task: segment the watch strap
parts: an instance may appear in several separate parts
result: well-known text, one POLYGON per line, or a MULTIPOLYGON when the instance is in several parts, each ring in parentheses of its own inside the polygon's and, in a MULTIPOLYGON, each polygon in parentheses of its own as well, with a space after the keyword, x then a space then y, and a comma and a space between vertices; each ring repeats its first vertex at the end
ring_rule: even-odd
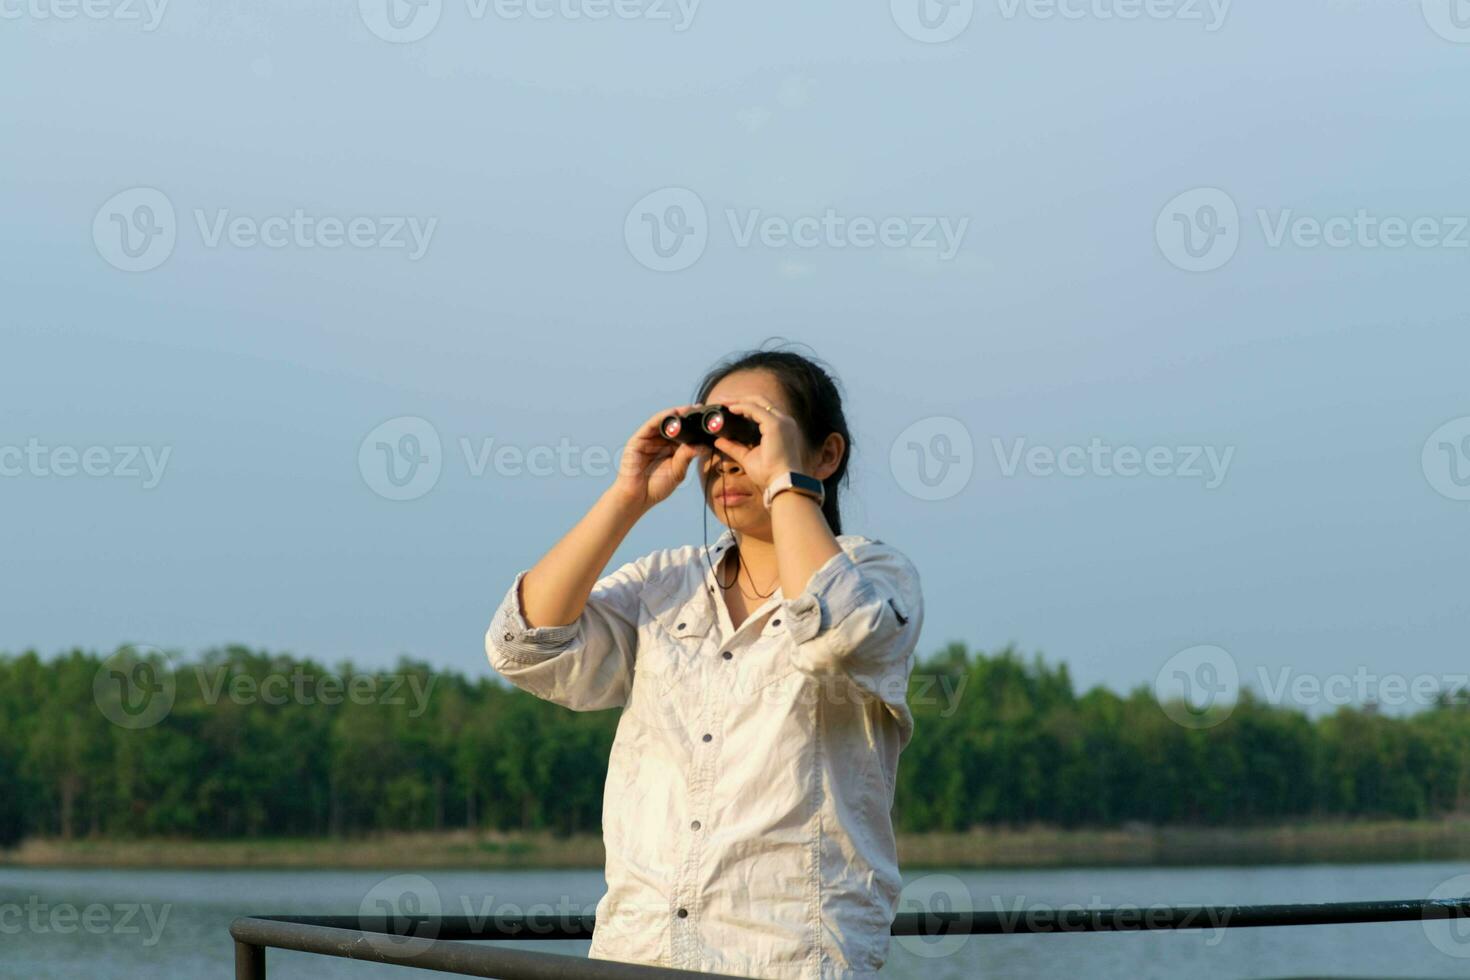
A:
POLYGON ((825 488, 821 481, 808 475, 794 471, 788 471, 775 477, 767 487, 763 497, 764 506, 769 510, 776 495, 784 490, 792 490, 813 498, 820 504, 825 503, 825 488))

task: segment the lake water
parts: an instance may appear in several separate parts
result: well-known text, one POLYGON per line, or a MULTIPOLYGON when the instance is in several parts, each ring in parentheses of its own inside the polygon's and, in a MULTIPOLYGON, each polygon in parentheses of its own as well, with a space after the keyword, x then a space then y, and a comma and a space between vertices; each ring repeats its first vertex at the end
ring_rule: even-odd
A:
MULTIPOLYGON (((494 914, 543 903, 590 909, 604 888, 598 871, 429 871, 426 883, 387 872, 48 870, 0 868, 0 976, 22 978, 227 978, 233 976, 229 921, 243 914, 352 914, 373 897, 429 892, 445 914, 494 914)), ((893 940, 885 977, 937 980, 983 977, 1109 978, 1428 977, 1470 977, 1470 930, 1447 922, 1401 924, 992 937, 918 937, 893 940)), ((1411 863, 1405 864, 914 872, 905 875, 905 902, 1006 911, 1064 906, 1279 903, 1401 899, 1470 892, 1470 863, 1411 863)), ((447 976, 418 970, 275 950, 267 954, 269 977, 317 980, 385 980, 447 976)), ((587 942, 522 942, 513 946, 585 955, 587 942)))

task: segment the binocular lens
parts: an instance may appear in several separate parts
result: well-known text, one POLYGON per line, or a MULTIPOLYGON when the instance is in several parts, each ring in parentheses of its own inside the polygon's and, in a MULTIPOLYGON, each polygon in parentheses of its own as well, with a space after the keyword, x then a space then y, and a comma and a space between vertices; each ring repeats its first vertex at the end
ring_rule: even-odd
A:
POLYGON ((722 436, 748 446, 754 446, 760 443, 760 429, 755 422, 736 413, 728 412, 721 406, 712 406, 694 410, 683 416, 672 414, 665 416, 660 423, 660 431, 665 438, 675 441, 712 446, 716 437, 722 436), (684 425, 687 420, 692 426, 686 431, 684 425))

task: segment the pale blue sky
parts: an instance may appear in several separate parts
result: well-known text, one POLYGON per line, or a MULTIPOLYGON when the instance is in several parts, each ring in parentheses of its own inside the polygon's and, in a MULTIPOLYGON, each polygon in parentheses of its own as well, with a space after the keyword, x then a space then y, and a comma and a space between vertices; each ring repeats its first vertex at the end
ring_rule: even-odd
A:
MULTIPOLYGON (((1470 247, 1271 244, 1280 217, 1433 219, 1424 234, 1450 240, 1470 205, 1465 175, 1470 47, 1413 2, 1241 4, 1204 20, 1104 18, 1111 0, 1074 0, 1075 20, 983 0, 955 39, 931 44, 905 34, 886 4, 701 3, 685 29, 653 17, 510 19, 452 0, 423 40, 389 44, 354 5, 170 3, 158 23, 36 16, 56 0, 28 0, 0 31, 0 199, 3 203, 0 447, 145 447, 169 454, 160 479, 44 475, 28 462, 0 480, 0 649, 110 648, 125 640, 193 651, 229 642, 378 664, 405 652, 469 672, 487 671, 481 636, 504 589, 576 520, 606 479, 474 474, 459 442, 616 448, 652 410, 686 401, 700 373, 717 357, 775 334, 808 343, 842 375, 857 442, 847 528, 901 546, 924 576, 927 653, 955 639, 989 650, 1009 641, 1070 664, 1080 684, 1146 684, 1175 652, 1205 643, 1228 649, 1243 676, 1369 671, 1449 675, 1466 670, 1468 502, 1455 499, 1470 456, 1428 473, 1420 456, 1435 429, 1470 415, 1470 247), (1232 454, 1222 479, 1004 473, 1016 440, 1057 450, 1096 439, 1111 446, 1206 447, 1232 454), (952 258, 924 248, 739 244, 743 222, 825 214, 965 225, 952 258), (309 219, 368 217, 375 242, 404 217, 430 229, 421 258, 407 248, 233 245, 210 230, 243 215, 249 228, 300 209, 309 219), (438 482, 413 500, 385 500, 363 475, 358 450, 380 422, 423 417, 443 441, 438 482), (705 251, 681 271, 652 271, 624 235, 634 203, 667 187, 690 190, 707 212, 705 251), (889 455, 900 433, 935 416, 959 420, 973 444, 969 482, 935 501, 909 494, 889 455), (1238 248, 1219 268, 1193 273, 1155 227, 1167 203, 1194 188, 1218 188, 1239 211, 1238 248), (173 207, 175 243, 156 269, 127 272, 106 245, 111 198, 152 187, 173 207)), ((632 533, 614 563, 702 537, 698 498, 688 486, 632 533)))

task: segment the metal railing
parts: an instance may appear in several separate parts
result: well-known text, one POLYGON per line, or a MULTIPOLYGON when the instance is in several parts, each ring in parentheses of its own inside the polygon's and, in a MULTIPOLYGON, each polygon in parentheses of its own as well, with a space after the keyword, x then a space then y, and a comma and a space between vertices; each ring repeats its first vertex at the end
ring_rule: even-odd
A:
MULTIPOLYGON (((591 939, 595 922, 592 915, 573 914, 558 916, 520 916, 489 919, 460 916, 397 916, 387 919, 353 916, 266 916, 237 918, 232 924, 237 980, 265 980, 267 947, 408 966, 458 975, 523 980, 736 980, 726 975, 471 944, 465 940, 591 939)), ((1063 907, 1016 912, 950 911, 904 912, 897 915, 890 930, 894 936, 1036 934, 1355 924, 1470 918, 1470 898, 1278 905, 1081 908, 1063 907)))

